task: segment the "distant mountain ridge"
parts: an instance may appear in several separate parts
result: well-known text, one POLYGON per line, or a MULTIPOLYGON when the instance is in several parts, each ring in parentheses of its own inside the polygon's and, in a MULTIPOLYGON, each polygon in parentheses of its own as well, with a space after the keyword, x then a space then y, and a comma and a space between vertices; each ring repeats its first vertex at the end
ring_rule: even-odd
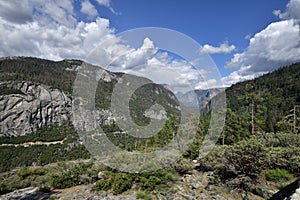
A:
MULTIPOLYGON (((78 60, 65 60, 57 62, 43 59, 24 57, 10 57, 0 59, 0 94, 3 93, 0 101, 2 106, 0 110, 1 115, 0 122, 1 127, 0 131, 0 135, 13 135, 15 136, 27 134, 33 132, 37 129, 55 122, 61 122, 62 120, 71 121, 72 89, 78 70, 83 67, 83 64, 87 66, 86 70, 96 70, 101 71, 101 75, 95 95, 95 105, 100 114, 99 123, 112 123, 114 117, 109 110, 111 103, 111 96, 114 86, 118 81, 122 77, 123 73, 114 73, 93 65, 88 64, 78 60), (9 93, 4 93, 4 90, 9 91, 9 93)), ((170 116, 171 113, 178 113, 179 105, 174 94, 164 86, 153 83, 141 87, 133 96, 131 101, 132 117, 142 124, 147 123, 149 114, 155 118, 155 113, 148 110, 153 104, 157 103, 163 105, 167 111, 166 115, 170 116), (149 97, 146 100, 145 96, 149 97)), ((146 80, 150 83, 152 82, 145 78, 131 75, 132 79, 138 81, 146 80)), ((162 117, 160 112, 158 117, 162 117)))
POLYGON ((199 90, 195 90, 187 92, 183 94, 177 94, 177 97, 179 101, 185 105, 185 106, 194 110, 200 111, 202 113, 206 113, 209 109, 209 107, 207 107, 212 98, 213 98, 218 94, 221 92, 223 92, 226 90, 223 88, 210 88, 212 89, 199 90))

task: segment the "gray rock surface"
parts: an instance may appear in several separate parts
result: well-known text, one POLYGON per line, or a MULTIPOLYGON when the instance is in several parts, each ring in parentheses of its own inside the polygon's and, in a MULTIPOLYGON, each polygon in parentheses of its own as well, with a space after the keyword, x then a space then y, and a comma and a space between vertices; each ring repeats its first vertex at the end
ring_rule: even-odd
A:
POLYGON ((299 179, 288 185, 278 192, 271 197, 270 200, 299 200, 300 198, 300 179, 299 179))
MULTIPOLYGON (((0 95, 0 137, 5 136, 19 136, 29 134, 46 125, 56 122, 60 124, 65 121, 71 121, 73 116, 72 113, 72 97, 67 95, 62 91, 42 84, 38 84, 30 82, 1 82, 0 86, 16 89, 22 91, 23 94, 18 94, 0 95)), ((96 124, 111 123, 115 120, 111 113, 107 110, 94 110, 93 114, 96 124)), ((76 123, 80 123, 80 121, 76 121, 76 123)))
POLYGON ((42 192, 41 193, 37 187, 28 187, 30 188, 25 188, 13 191, 13 192, 8 193, 4 195, 1 195, 0 198, 2 200, 46 200, 51 198, 49 197, 53 194, 49 192, 49 193, 42 192))
POLYGON ((294 194, 291 194, 293 195, 289 198, 292 200, 299 200, 300 198, 300 188, 296 189, 296 190, 294 194))
POLYGON ((71 102, 71 98, 69 97, 63 92, 58 89, 55 89, 45 85, 28 82, 22 82, 18 83, 14 82, 2 82, 0 86, 4 86, 22 91, 23 94, 0 95, 0 136, 18 136, 27 134, 35 131, 39 128, 54 122, 58 122, 60 123, 64 121, 70 120, 71 102))

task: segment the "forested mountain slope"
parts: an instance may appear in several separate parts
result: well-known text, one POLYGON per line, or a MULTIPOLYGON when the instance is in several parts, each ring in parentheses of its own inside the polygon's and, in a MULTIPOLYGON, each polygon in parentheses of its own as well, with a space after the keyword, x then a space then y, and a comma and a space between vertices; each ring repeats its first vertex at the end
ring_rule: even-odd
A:
POLYGON ((298 127, 300 126, 300 120, 296 118, 300 118, 300 108, 298 107, 300 104, 300 63, 298 63, 293 65, 281 68, 275 71, 257 78, 256 79, 238 83, 226 89, 227 107, 228 107, 225 134, 226 135, 225 142, 229 144, 238 140, 243 137, 247 137, 255 132, 275 132, 283 131, 299 133, 299 128, 294 131, 294 121, 298 127), (294 107, 296 107, 296 110, 294 114, 294 107), (296 120, 293 118, 295 113, 296 120))

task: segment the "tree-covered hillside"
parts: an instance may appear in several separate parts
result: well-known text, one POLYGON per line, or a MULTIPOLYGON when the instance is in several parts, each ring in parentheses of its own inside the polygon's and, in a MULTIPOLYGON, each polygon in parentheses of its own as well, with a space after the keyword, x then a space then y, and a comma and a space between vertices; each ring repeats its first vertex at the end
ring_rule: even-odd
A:
POLYGON ((298 107, 300 104, 300 63, 298 63, 287 67, 283 67, 275 71, 255 79, 235 84, 226 89, 227 105, 228 109, 225 130, 225 143, 230 144, 239 140, 244 137, 248 137, 255 132, 275 132, 283 131, 299 133, 300 119, 300 108, 298 107), (296 109, 294 113, 294 108, 296 109))
POLYGON ((61 89, 66 92, 71 93, 72 87, 76 74, 74 71, 65 69, 72 69, 74 65, 80 65, 83 61, 71 60, 65 60, 57 62, 53 61, 35 58, 27 57, 18 57, 14 58, 2 58, 0 61, 0 81, 30 81, 51 86, 55 88, 61 89))

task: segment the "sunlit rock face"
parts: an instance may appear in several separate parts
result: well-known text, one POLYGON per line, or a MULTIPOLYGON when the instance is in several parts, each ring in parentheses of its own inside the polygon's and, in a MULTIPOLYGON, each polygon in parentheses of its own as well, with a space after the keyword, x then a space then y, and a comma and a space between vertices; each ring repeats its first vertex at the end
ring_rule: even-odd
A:
POLYGON ((55 89, 45 85, 28 82, 5 82, 0 84, 3 87, 12 88, 20 91, 24 94, 14 94, 4 95, 0 96, 0 132, 1 136, 18 136, 27 134, 36 131, 37 129, 49 124, 56 122, 61 123, 61 122, 70 120, 71 102, 71 98, 66 95, 65 93, 58 89, 55 89))

